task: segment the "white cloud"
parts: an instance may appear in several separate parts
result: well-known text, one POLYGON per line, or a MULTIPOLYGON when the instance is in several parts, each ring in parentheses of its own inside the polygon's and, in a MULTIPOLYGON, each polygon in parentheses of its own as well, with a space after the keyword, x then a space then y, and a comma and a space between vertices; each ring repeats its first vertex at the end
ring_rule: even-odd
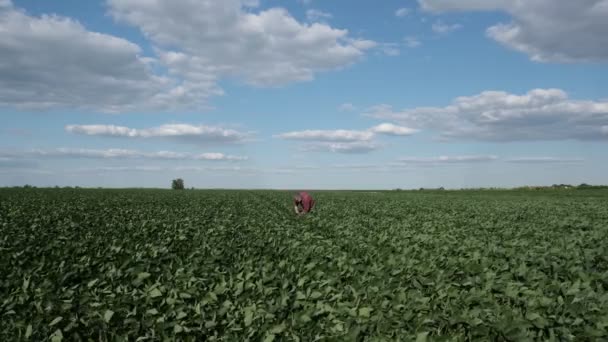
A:
POLYGON ((512 21, 507 23, 499 23, 487 29, 487 36, 510 48, 528 54, 532 60, 544 62, 569 62, 608 61, 608 0, 557 1, 553 0, 515 1, 507 0, 419 0, 422 9, 434 12, 465 11, 502 11, 512 16, 512 21))
POLYGON ((382 51, 385 55, 390 56, 399 56, 401 52, 399 48, 399 45, 395 43, 383 43, 385 44, 381 44, 382 51))
MULTIPOLYGON (((166 77, 154 75, 151 71, 152 60, 141 56, 142 52, 139 46, 124 39, 105 34, 88 31, 77 21, 67 18, 54 15, 46 15, 34 17, 14 8, 10 1, 3 0, 0 11, 0 106, 9 106, 21 109, 75 108, 114 112, 132 110, 139 108, 159 108, 175 106, 178 100, 172 92, 176 86, 172 80, 166 77)), ((209 94, 200 94, 199 102, 209 94)))
POLYGON ((510 163, 533 164, 541 164, 550 163, 548 164, 557 163, 577 163, 584 162, 584 159, 576 158, 572 158, 550 157, 521 157, 517 158, 512 158, 505 161, 510 163))
POLYGON ((370 131, 379 134, 391 135, 402 136, 406 136, 411 135, 419 131, 415 130, 417 129, 412 129, 407 127, 399 126, 389 123, 383 123, 378 125, 371 128, 370 131))
POLYGON ((340 105, 338 109, 341 111, 353 111, 357 109, 358 108, 351 103, 344 103, 340 105))
POLYGON ((409 164, 449 164, 453 163, 457 164, 464 163, 477 163, 490 162, 499 159, 495 156, 491 155, 468 155, 466 156, 443 156, 428 158, 412 157, 408 157, 400 158, 399 161, 400 163, 409 164))
POLYGON ((486 91, 474 96, 465 96, 454 99, 450 105, 443 107, 421 107, 399 111, 394 111, 391 106, 381 105, 370 108, 365 115, 381 119, 389 119, 413 128, 422 128, 438 131, 443 139, 465 139, 499 141, 532 140, 562 140, 567 139, 588 140, 607 139, 606 130, 602 128, 608 126, 608 101, 576 100, 569 99, 567 93, 558 89, 534 89, 522 95, 518 95, 500 91, 486 91))
POLYGON ((166 124, 158 127, 138 129, 123 126, 107 125, 69 125, 65 127, 66 131, 71 133, 94 136, 123 137, 132 138, 169 138, 187 142, 199 143, 203 142, 232 143, 243 142, 249 137, 249 133, 240 132, 233 129, 228 129, 214 126, 181 124, 166 124))
POLYGON ((435 32, 440 34, 444 34, 452 32, 462 28, 462 25, 458 24, 451 24, 453 25, 445 24, 439 20, 432 25, 432 30, 435 32))
POLYGON ((389 123, 383 123, 365 130, 306 130, 289 132, 275 135, 275 137, 287 140, 311 141, 315 143, 303 144, 302 151, 321 151, 341 153, 367 153, 379 149, 383 145, 371 140, 378 135, 399 136, 405 136, 413 134, 418 131, 407 127, 399 126, 389 123))
POLYGON ((194 157, 195 159, 200 160, 222 160, 241 161, 249 159, 247 157, 226 155, 222 153, 201 153, 203 154, 195 155, 194 157))
POLYGON ((369 131, 341 130, 310 130, 298 131, 283 133, 278 135, 279 138, 293 140, 325 141, 348 142, 369 140, 374 137, 374 133, 369 131))
POLYGON ((308 152, 328 152, 350 154, 362 154, 371 152, 378 149, 382 146, 376 142, 370 141, 354 141, 352 142, 323 142, 313 143, 307 144, 302 147, 302 150, 308 152))
POLYGON ((410 36, 408 36, 404 38, 404 44, 409 48, 413 48, 417 47, 421 45, 421 43, 416 37, 410 36))
POLYGON ((312 24, 300 23, 284 9, 278 8, 259 10, 257 0, 194 1, 190 0, 162 1, 108 0, 108 8, 114 18, 139 28, 151 42, 153 54, 145 56, 141 47, 125 39, 107 34, 90 31, 76 20, 55 15, 32 16, 14 7, 11 1, 0 0, 0 54, 0 106, 29 110, 52 109, 74 109, 115 113, 148 111, 197 110, 209 108, 209 98, 225 94, 218 84, 222 79, 235 78, 257 86, 276 86, 295 82, 312 80, 316 73, 343 68, 360 60, 368 50, 376 46, 374 42, 351 37, 348 31, 317 23, 312 24))
POLYGON ((333 17, 330 13, 315 9, 308 9, 306 12, 306 16, 309 21, 314 21, 312 22, 318 21, 322 22, 333 17))
POLYGON ((326 141, 331 142, 343 142, 368 141, 375 137, 376 134, 389 135, 404 136, 413 134, 417 132, 417 130, 406 127, 396 125, 389 123, 383 123, 363 131, 337 129, 339 130, 310 130, 287 132, 275 136, 283 139, 292 140, 326 141))
POLYGON ((406 8, 400 8, 395 11, 395 16, 399 17, 403 17, 407 16, 410 12, 410 9, 406 8))
POLYGON ((256 12, 244 9, 240 0, 203 0, 199 1, 187 0, 170 1, 108 0, 111 15, 117 20, 137 27, 159 49, 161 55, 176 54, 180 67, 168 64, 170 71, 190 82, 197 83, 187 71, 193 69, 198 72, 197 78, 234 77, 256 86, 276 86, 293 82, 313 80, 315 73, 340 68, 356 62, 363 56, 366 50, 372 47, 372 43, 350 37, 348 31, 319 23, 307 24, 299 22, 283 8, 270 8, 256 12))
POLYGON ((72 148, 57 148, 55 149, 36 149, 21 151, 0 151, 0 159, 20 160, 26 158, 38 157, 57 158, 81 158, 104 159, 144 159, 167 160, 195 160, 226 161, 243 161, 248 159, 247 157, 239 156, 226 155, 222 153, 212 152, 202 153, 198 154, 194 153, 178 152, 169 151, 147 152, 125 149, 94 149, 72 148))
POLYGON ((400 126, 389 123, 383 123, 365 130, 310 130, 296 131, 279 134, 274 136, 282 139, 291 140, 311 141, 314 142, 303 145, 302 151, 320 151, 342 153, 367 153, 381 148, 383 145, 372 140, 378 135, 397 136, 405 136, 414 134, 418 131, 407 127, 400 126))
POLYGON ((352 45, 359 49, 370 49, 378 46, 379 45, 377 42, 369 40, 357 40, 350 43, 354 44, 352 45))

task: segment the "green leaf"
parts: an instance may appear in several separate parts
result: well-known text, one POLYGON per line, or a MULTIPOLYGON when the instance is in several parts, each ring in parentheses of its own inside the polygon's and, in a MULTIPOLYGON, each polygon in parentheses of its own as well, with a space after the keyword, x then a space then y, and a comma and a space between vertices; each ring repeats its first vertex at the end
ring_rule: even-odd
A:
POLYGON ((312 320, 310 316, 307 314, 302 314, 300 317, 300 321, 303 323, 307 323, 311 321, 312 320))
POLYGON ((534 313, 535 312, 531 313, 528 313, 526 316, 527 319, 530 320, 535 320, 541 318, 541 317, 538 313, 534 313))
POLYGON ((158 314, 158 310, 156 309, 150 309, 146 311, 146 314, 149 315, 156 315, 158 314))
POLYGON ((87 288, 90 288, 94 286, 99 280, 100 279, 96 279, 89 281, 87 284, 87 288))
POLYGON ((49 326, 53 326, 57 324, 63 320, 63 317, 61 316, 59 316, 55 318, 49 325, 49 326))
POLYGON ((274 326, 270 331, 270 333, 275 334, 279 334, 286 330, 286 326, 283 322, 282 324, 274 326))
POLYGON ((182 326, 178 324, 175 324, 174 329, 174 333, 178 334, 179 333, 183 332, 183 330, 184 330, 182 326))
POLYGON ((537 313, 528 313, 526 316, 526 318, 532 322, 536 327, 541 329, 545 327, 547 325, 547 321, 541 316, 537 313))
POLYGON ((332 331, 335 332, 342 333, 344 331, 344 327, 342 323, 337 323, 332 327, 332 331))
POLYGON ((316 291, 312 292, 312 293, 310 297, 312 299, 317 299, 323 296, 323 294, 321 292, 316 291))
POLYGON ((369 318, 373 309, 368 307, 364 307, 359 309, 359 316, 366 318, 369 318))
POLYGON ((141 281, 142 280, 144 280, 150 277, 151 275, 150 273, 146 272, 140 272, 139 274, 138 272, 137 279, 141 281))
POLYGON ((154 288, 153 290, 149 292, 149 296, 152 298, 156 298, 162 296, 162 292, 157 288, 154 288))
POLYGON ((29 287, 30 282, 30 278, 24 278, 23 287, 22 285, 23 291, 26 291, 29 287))
POLYGON ((114 314, 114 312, 113 311, 108 309, 108 310, 105 311, 104 316, 104 321, 107 323, 109 323, 112 318, 114 314))
POLYGON ((236 290, 234 294, 236 296, 238 296, 243 293, 244 287, 244 283, 245 282, 241 281, 236 284, 236 290))
POLYGON ((275 338, 275 335, 271 333, 272 334, 267 334, 264 340, 262 341, 267 342, 273 342, 275 338))
POLYGON ((471 321, 471 325, 473 326, 477 326, 483 324, 483 320, 477 317, 475 318, 471 321))
POLYGON ((247 307, 245 308, 244 317, 244 322, 246 327, 248 327, 252 325, 254 312, 252 307, 247 307))
POLYGON ((25 336, 25 338, 29 338, 32 335, 33 329, 31 324, 29 324, 26 329, 25 336))
POLYGON ((51 338, 51 342, 61 342, 63 339, 63 335, 61 330, 59 329, 58 328, 53 334, 51 338))
POLYGON ((421 332, 423 333, 418 333, 416 338, 416 342, 426 342, 429 334, 429 332, 421 332))

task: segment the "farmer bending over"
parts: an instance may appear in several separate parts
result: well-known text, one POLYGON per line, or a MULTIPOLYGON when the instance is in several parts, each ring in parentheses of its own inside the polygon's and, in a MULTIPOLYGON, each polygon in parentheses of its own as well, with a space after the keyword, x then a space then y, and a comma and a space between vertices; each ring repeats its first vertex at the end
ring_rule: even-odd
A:
POLYGON ((300 192, 300 193, 294 196, 294 209, 296 213, 296 214, 301 215, 307 213, 308 213, 314 208, 315 202, 314 200, 308 193, 304 192, 300 192))

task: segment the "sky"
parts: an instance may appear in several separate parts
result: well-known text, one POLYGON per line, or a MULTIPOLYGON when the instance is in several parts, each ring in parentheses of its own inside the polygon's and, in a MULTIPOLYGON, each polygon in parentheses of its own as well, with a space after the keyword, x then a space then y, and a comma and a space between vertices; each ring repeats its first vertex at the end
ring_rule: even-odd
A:
POLYGON ((608 0, 563 1, 559 0, 283 0, 108 0, 80 1, 0 0, 0 186, 170 187, 172 178, 183 178, 187 188, 355 189, 513 187, 526 185, 577 184, 608 184, 608 0))

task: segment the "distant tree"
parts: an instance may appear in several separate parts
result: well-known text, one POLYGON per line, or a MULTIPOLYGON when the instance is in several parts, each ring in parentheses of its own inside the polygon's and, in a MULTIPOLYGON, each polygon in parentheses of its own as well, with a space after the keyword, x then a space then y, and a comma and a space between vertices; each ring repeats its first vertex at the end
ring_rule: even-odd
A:
POLYGON ((440 191, 444 191, 446 189, 444 187, 440 187, 439 189, 440 191))
POLYGON ((183 179, 179 178, 178 179, 174 179, 172 182, 172 189, 177 190, 185 190, 184 183, 183 179))

